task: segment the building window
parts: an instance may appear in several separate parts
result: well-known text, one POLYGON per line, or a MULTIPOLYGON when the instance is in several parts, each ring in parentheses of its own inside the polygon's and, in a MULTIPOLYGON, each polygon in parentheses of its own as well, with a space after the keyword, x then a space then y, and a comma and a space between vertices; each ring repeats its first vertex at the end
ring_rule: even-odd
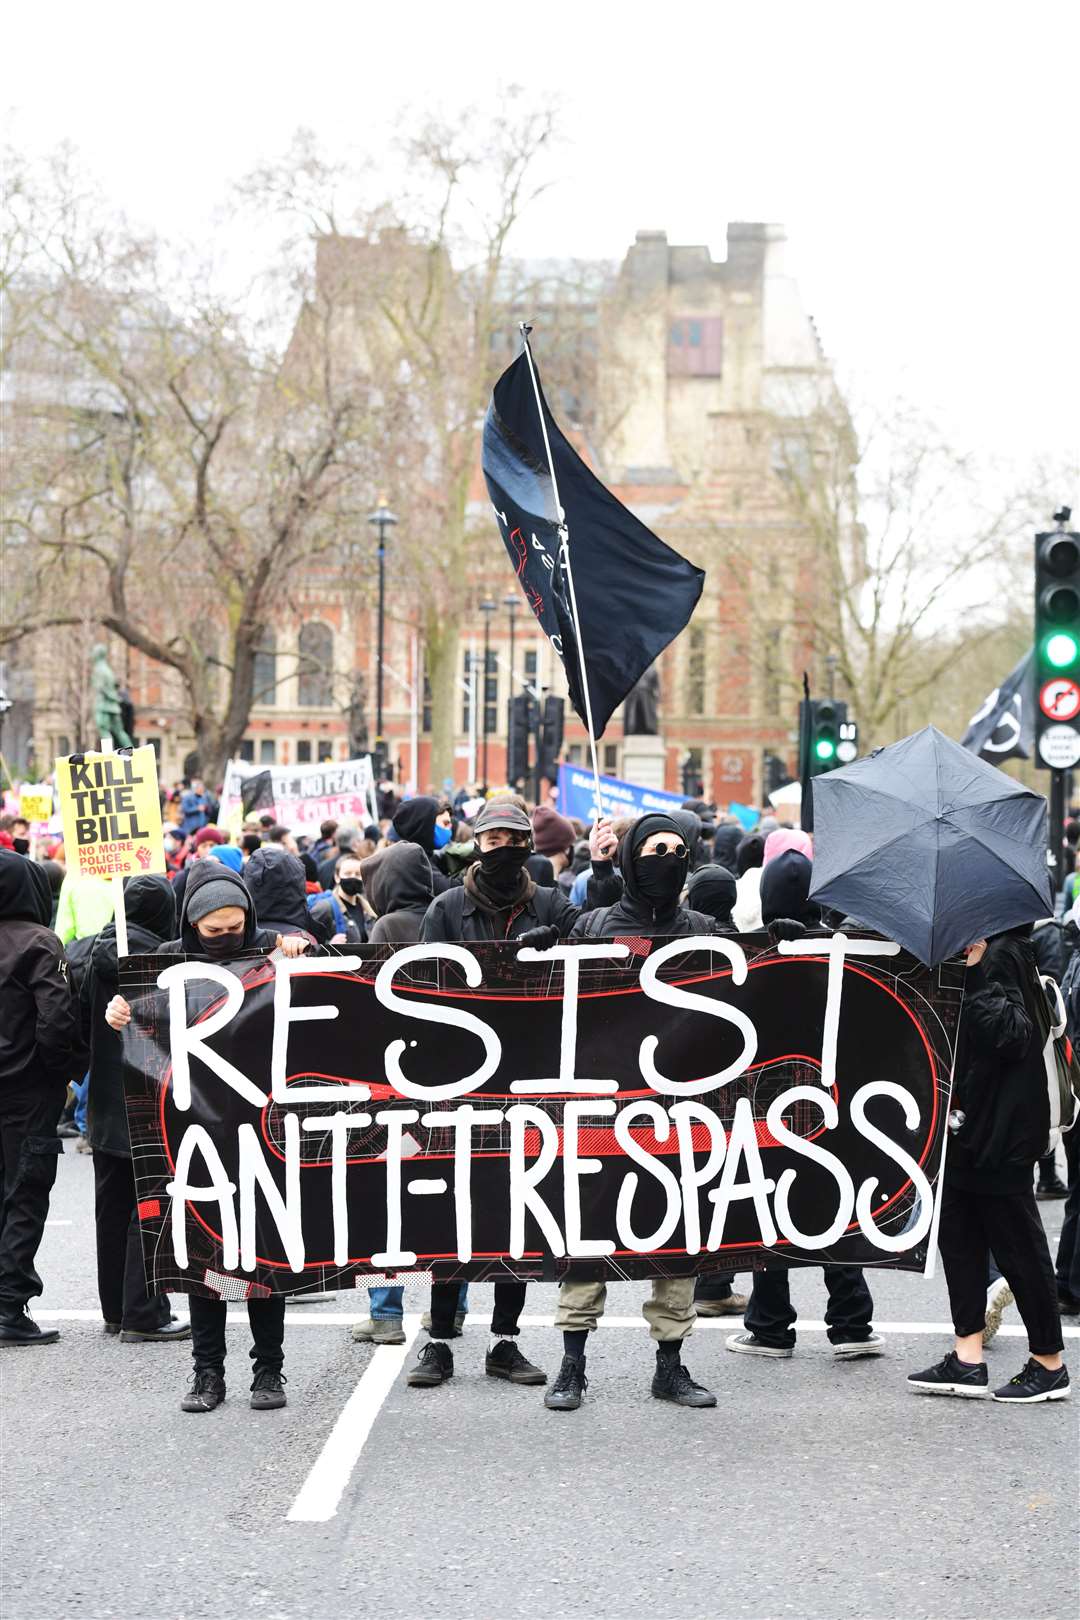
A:
POLYGON ((162 740, 160 736, 149 736, 142 739, 143 746, 151 746, 154 750, 156 760, 160 763, 162 755, 162 740))
POLYGON ((605 744, 603 751, 603 769, 605 774, 614 776, 618 774, 619 765, 618 760, 618 744, 605 744))
POLYGON ((704 716, 706 704, 706 664, 705 631, 701 626, 693 626, 689 629, 686 671, 686 713, 691 716, 704 716))
POLYGON ((566 759, 569 764, 580 765, 583 759, 583 744, 569 744, 566 750, 566 759))
POLYGON ((332 740, 322 739, 317 743, 317 763, 323 763, 333 760, 333 744, 332 740))
POLYGON ((483 724, 485 732, 490 735, 498 730, 498 671, 497 654, 492 650, 487 653, 484 684, 484 717, 483 724))
POLYGON ((685 317, 673 321, 669 327, 668 370, 671 375, 722 376, 723 341, 723 321, 721 317, 707 316, 703 317, 685 317))
POLYGON ((298 702, 301 707, 330 707, 332 703, 333 634, 329 625, 313 619, 302 625, 299 636, 300 671, 298 685, 298 702))
POLYGON ((525 680, 531 685, 537 685, 538 663, 538 651, 534 648, 529 648, 524 655, 524 672, 525 680))
POLYGON ((263 631, 254 656, 253 705, 274 705, 277 699, 276 638, 273 628, 267 627, 263 631))
POLYGON ((238 750, 238 756, 241 760, 254 763, 255 753, 255 749, 254 740, 245 738, 240 742, 238 750))
POLYGON ((309 739, 302 739, 297 742, 296 753, 296 759, 298 764, 307 764, 311 762, 311 743, 309 739))
POLYGON ((259 763, 263 765, 273 765, 276 761, 276 744, 274 738, 261 738, 259 744, 259 763))

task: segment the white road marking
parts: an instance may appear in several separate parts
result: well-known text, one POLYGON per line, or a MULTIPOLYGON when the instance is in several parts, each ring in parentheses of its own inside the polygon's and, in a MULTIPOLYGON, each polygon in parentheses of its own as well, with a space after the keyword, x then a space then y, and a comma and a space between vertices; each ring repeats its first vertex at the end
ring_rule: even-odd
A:
POLYGON ((53 1219, 51 1218, 46 1220, 45 1227, 68 1227, 73 1224, 72 1220, 66 1219, 53 1219))
MULTIPOLYGON (((291 1309, 285 1321, 288 1329, 351 1325, 368 1319, 368 1312, 316 1311, 301 1316, 291 1309)), ((952 1334, 953 1330, 949 1322, 887 1321, 874 1318, 874 1326, 877 1331, 903 1336, 952 1334)), ((61 1310, 38 1309, 32 1312, 36 1320, 61 1322, 102 1321, 100 1311, 83 1309, 61 1310)), ((698 1318, 694 1332, 737 1331, 741 1325, 741 1316, 733 1315, 725 1318, 698 1318)), ((648 1330, 643 1316, 604 1315, 601 1319, 601 1328, 648 1330)), ((522 1315, 519 1325, 524 1328, 552 1328, 556 1322, 553 1314, 522 1315)), ((799 1317, 796 1325, 799 1332, 819 1333, 826 1331, 825 1321, 799 1317)), ((1023 1324, 1006 1323, 999 1328, 998 1337, 1025 1337, 1023 1324)), ((1080 1339, 1080 1327, 1062 1323, 1062 1334, 1067 1339, 1080 1339)), ((248 1325, 245 1311, 229 1311, 228 1323, 248 1325)), ((486 1312, 472 1312, 467 1325, 483 1329, 486 1312)), ((182 1321, 187 1319, 181 1309, 176 1313, 182 1321)), ((411 1316, 405 1315, 406 1333, 411 1316)), ((173 1296, 177 1305, 182 1296, 173 1296)), ((401 1348, 382 1346, 381 1350, 401 1348)))
POLYGON ((286 1517, 291 1522, 321 1522, 333 1518, 376 1418, 403 1365, 420 1326, 420 1316, 410 1315, 404 1318, 405 1343, 400 1346, 380 1346, 348 1399, 286 1517))

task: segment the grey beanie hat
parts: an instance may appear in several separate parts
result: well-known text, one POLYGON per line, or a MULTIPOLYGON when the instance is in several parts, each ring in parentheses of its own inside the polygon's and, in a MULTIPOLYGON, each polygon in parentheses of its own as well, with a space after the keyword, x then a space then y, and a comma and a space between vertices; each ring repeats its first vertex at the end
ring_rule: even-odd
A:
POLYGON ((214 911, 228 907, 240 907, 250 913, 251 900, 246 890, 239 884, 225 880, 213 880, 201 884, 190 897, 186 906, 186 919, 193 925, 214 911))

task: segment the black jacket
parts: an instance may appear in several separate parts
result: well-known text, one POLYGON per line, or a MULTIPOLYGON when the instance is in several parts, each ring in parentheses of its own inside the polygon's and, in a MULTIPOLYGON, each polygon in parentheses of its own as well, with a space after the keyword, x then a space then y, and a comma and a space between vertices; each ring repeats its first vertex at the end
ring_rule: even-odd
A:
MULTIPOLYGON (((216 861, 200 860, 191 867, 185 891, 184 905, 180 917, 180 937, 158 947, 163 954, 187 954, 202 956, 207 954, 195 927, 189 920, 188 911, 191 900, 201 886, 210 881, 224 881, 236 886, 238 892, 237 905, 246 906, 246 920, 245 931, 236 948, 236 955, 275 948, 278 930, 268 931, 260 926, 252 898, 243 877, 216 861)), ((298 932, 291 928, 288 932, 298 932)))
MULTIPOLYGON (((276 934, 304 934, 316 943, 316 929, 312 927, 313 920, 307 906, 306 876, 301 859, 279 845, 268 844, 262 846, 252 854, 244 869, 243 878, 255 907, 260 926, 276 934)), ((329 937, 323 930, 325 936, 320 942, 324 944, 329 937)), ((221 863, 214 862, 214 868, 220 868, 221 863)))
POLYGON ((717 828, 713 840, 713 862, 733 872, 737 872, 736 853, 745 835, 742 826, 725 824, 717 828))
POLYGON ((366 894, 378 916, 369 933, 370 943, 415 943, 420 940, 422 924, 433 899, 431 867, 423 851, 415 844, 405 842, 392 845, 365 859, 361 868, 366 894))
MULTIPOLYGON (((110 923, 96 938, 81 988, 82 1033, 90 1052, 90 1081, 87 1110, 87 1138, 94 1151, 131 1156, 123 1084, 122 1037, 105 1022, 105 1009, 119 988, 115 923, 110 923)), ((164 940, 176 933, 175 898, 165 876, 147 875, 129 879, 125 884, 125 910, 127 919, 129 955, 152 955, 162 951, 164 940)))
MULTIPOLYGON (((652 813, 640 817, 624 836, 618 856, 623 885, 622 897, 613 904, 582 914, 573 931, 573 938, 610 938, 619 934, 648 937, 714 934, 717 927, 712 917, 682 905, 676 897, 668 907, 658 910, 638 890, 634 872, 634 858, 642 843, 654 833, 665 832, 685 843, 684 832, 678 821, 665 815, 652 813)), ((590 886, 607 880, 610 863, 594 863, 590 886)))
POLYGON ((78 1004, 70 979, 63 945, 48 925, 53 907, 48 877, 37 863, 10 850, 0 849, 0 1083, 6 1090, 67 1082, 81 1077, 85 1069, 85 1052, 80 1037, 78 1004))
POLYGON ((423 942, 473 942, 516 938, 533 928, 544 925, 555 925, 561 938, 569 936, 580 914, 558 887, 538 887, 530 881, 525 898, 503 911, 493 914, 477 903, 466 884, 456 885, 435 898, 425 917, 420 936, 423 942))
POLYGON ((981 963, 966 971, 952 1103, 966 1118, 947 1148, 945 1174, 956 1186, 986 1193, 1010 1193, 1031 1190, 1034 1164, 1046 1148, 1049 1130, 1049 1099, 1036 1010, 1037 980, 1031 941, 1014 933, 993 937, 981 963))
POLYGON ((1035 924, 1032 933, 1032 946, 1039 971, 1052 977, 1061 985, 1072 953, 1071 946, 1066 936, 1064 922, 1057 918, 1035 924))
POLYGON ((434 830, 436 819, 442 807, 435 797, 421 795, 412 798, 401 804, 393 817, 392 826, 399 840, 417 845, 423 850, 431 865, 434 895, 439 895, 452 886, 435 855, 434 844, 434 830))

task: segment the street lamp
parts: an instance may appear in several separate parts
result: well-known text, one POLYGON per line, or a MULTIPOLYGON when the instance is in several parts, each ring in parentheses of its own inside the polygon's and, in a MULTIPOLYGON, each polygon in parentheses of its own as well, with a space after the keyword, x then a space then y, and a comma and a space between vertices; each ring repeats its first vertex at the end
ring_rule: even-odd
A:
POLYGON ((377 635, 376 714, 375 761, 376 778, 386 770, 386 750, 383 729, 383 665, 385 618, 385 574, 386 530, 397 524, 398 518, 390 511, 385 496, 380 496, 375 511, 368 516, 368 523, 378 528, 378 610, 377 635))
POLYGON ((517 593, 511 592, 503 600, 503 605, 507 608, 509 617, 509 640, 508 657, 510 678, 511 698, 513 695, 513 684, 515 671, 514 658, 515 628, 516 612, 518 608, 520 599, 517 593))
POLYGON ((484 616, 483 684, 481 697, 482 705, 482 759, 481 774, 484 790, 488 785, 488 756, 489 714, 487 702, 487 682, 490 658, 490 631, 491 617, 497 610, 497 603, 492 599, 486 598, 480 602, 480 609, 484 616))

